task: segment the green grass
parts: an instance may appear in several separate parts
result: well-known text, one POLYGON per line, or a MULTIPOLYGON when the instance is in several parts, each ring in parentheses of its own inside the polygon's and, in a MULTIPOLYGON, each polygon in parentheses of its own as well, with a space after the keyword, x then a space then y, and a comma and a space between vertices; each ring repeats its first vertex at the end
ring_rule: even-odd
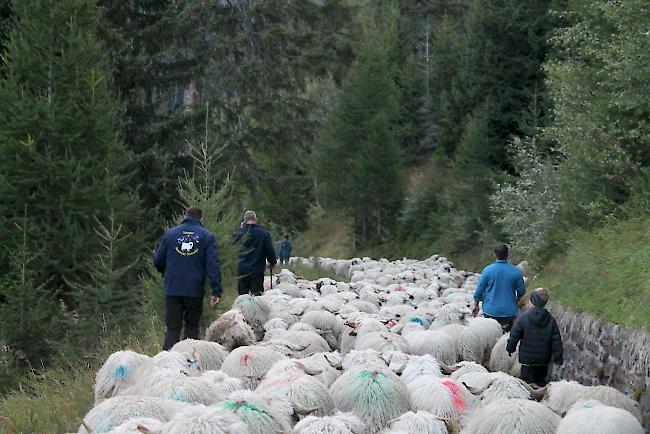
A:
POLYGON ((640 218, 622 221, 613 220, 599 229, 578 234, 566 254, 551 261, 532 282, 533 286, 544 286, 552 289, 552 297, 561 304, 574 310, 594 314, 621 325, 650 329, 650 218, 640 218))
MULTIPOLYGON (((62 367, 49 368, 37 375, 33 375, 17 390, 0 399, 0 434, 46 434, 70 432, 76 432, 79 425, 79 418, 83 417, 92 406, 94 400, 93 385, 96 372, 110 354, 119 350, 128 349, 152 356, 161 350, 164 328, 161 318, 155 315, 138 330, 138 334, 125 338, 119 334, 103 339, 97 352, 78 363, 62 367)), ((203 316, 204 324, 208 324, 221 313, 230 308, 237 294, 236 288, 226 287, 220 306, 216 310, 206 309, 203 316)))

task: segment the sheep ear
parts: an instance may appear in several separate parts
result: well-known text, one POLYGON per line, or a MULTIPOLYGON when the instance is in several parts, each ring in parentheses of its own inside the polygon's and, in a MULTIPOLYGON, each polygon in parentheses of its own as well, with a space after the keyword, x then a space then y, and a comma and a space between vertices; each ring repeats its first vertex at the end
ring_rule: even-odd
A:
POLYGON ((543 387, 538 387, 536 388, 529 384, 523 381, 521 381, 524 386, 530 393, 533 399, 537 401, 541 401, 546 395, 548 390, 548 385, 547 385, 543 387))
POLYGON ((476 396, 480 395, 491 383, 491 381, 486 387, 482 388, 478 388, 467 385, 465 382, 462 382, 463 386, 471 393, 476 396))
POLYGON ((139 424, 138 424, 136 429, 140 432, 146 434, 153 434, 153 431, 152 431, 144 426, 139 424))
POLYGON ((88 433, 91 434, 94 432, 85 421, 86 420, 80 419, 79 420, 81 424, 88 433))
POLYGON ((450 375, 456 371, 462 367, 458 364, 449 366, 450 365, 441 364, 441 371, 446 375, 450 375))

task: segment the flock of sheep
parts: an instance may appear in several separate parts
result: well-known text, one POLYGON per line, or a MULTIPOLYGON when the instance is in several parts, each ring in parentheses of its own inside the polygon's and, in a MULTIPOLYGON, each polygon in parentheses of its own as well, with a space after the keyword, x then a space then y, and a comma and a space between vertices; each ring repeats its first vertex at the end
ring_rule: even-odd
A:
MULTIPOLYGON (((95 405, 83 418, 78 433, 142 434, 245 433, 347 434, 384 433, 453 434, 643 434, 639 404, 613 388, 558 381, 538 390, 517 378, 519 364, 505 352, 506 336, 497 321, 480 317, 472 318, 468 307, 479 275, 456 270, 446 258, 435 255, 424 261, 407 260, 397 261, 363 259, 343 260, 319 259, 320 264, 350 278, 350 284, 324 278, 317 281, 304 281, 285 269, 274 277, 273 287, 258 297, 243 295, 207 329, 205 340, 186 340, 152 357, 124 350, 111 355, 96 375, 95 405)), ((315 259, 293 258, 310 265, 315 259)))

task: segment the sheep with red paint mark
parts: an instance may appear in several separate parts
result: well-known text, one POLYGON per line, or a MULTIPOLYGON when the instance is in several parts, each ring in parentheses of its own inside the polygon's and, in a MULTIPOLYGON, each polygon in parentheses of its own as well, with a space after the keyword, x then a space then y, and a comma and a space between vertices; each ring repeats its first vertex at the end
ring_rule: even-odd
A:
POLYGON ((449 430, 455 432, 459 430, 461 426, 461 417, 472 406, 475 399, 465 388, 464 386, 449 378, 440 378, 436 376, 421 376, 407 384, 412 410, 421 410, 426 411, 446 421, 447 426, 449 430))

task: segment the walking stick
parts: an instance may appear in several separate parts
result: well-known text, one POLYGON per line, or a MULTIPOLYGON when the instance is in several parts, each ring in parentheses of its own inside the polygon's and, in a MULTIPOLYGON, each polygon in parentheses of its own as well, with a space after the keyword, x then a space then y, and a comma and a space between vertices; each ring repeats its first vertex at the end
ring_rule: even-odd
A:
POLYGON ((273 289, 273 269, 274 268, 270 267, 269 276, 270 274, 270 289, 273 289))

